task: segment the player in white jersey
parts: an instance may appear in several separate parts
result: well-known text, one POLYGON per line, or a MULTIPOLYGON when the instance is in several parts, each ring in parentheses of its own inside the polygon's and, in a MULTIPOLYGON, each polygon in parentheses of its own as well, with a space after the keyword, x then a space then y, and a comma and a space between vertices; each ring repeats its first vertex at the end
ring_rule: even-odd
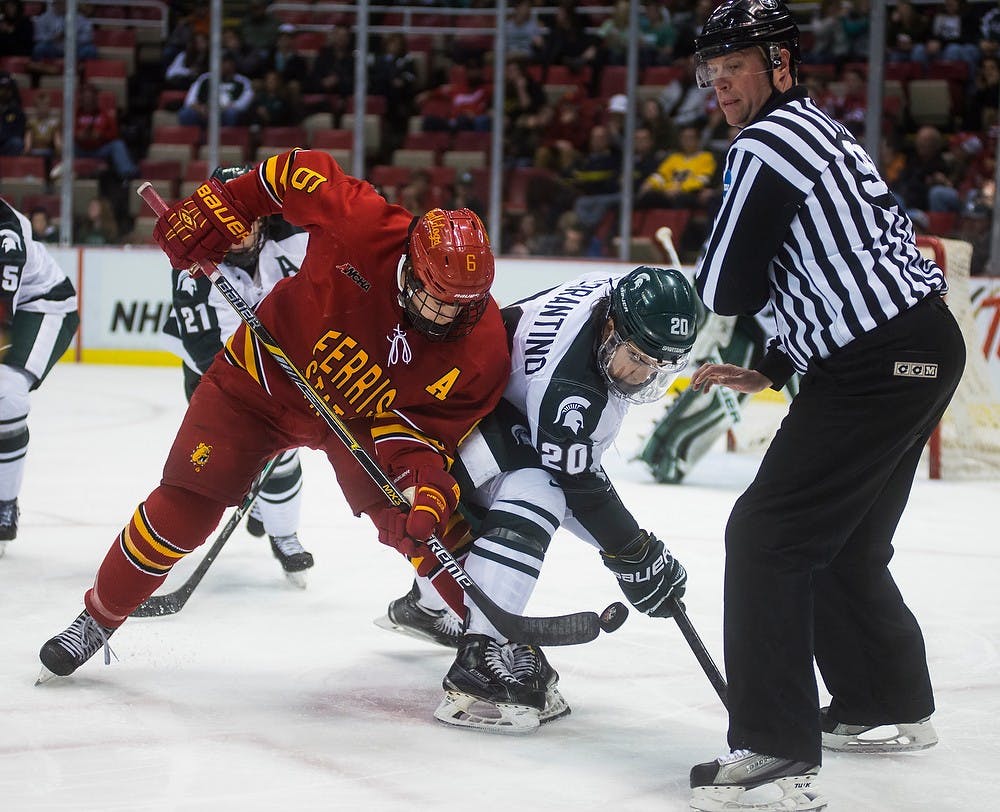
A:
POLYGON ((0 354, 0 556, 4 553, 5 543, 16 538, 19 514, 18 497, 22 484, 29 438, 27 418, 30 407, 30 392, 38 388, 52 367, 68 348, 79 323, 76 292, 74 286, 43 245, 33 240, 29 219, 0 198, 0 354))
MULTIPOLYGON (((204 275, 193 277, 185 270, 173 269, 172 274, 173 308, 163 330, 171 350, 182 358, 186 396, 190 399, 202 375, 241 322, 239 315, 204 275)), ((313 556, 301 546, 297 533, 301 507, 302 472, 297 449, 282 454, 252 507, 247 522, 247 529, 254 537, 269 536, 272 551, 290 582, 300 587, 306 587, 305 573, 314 563, 313 556)), ((281 279, 296 274, 306 252, 308 236, 302 229, 291 226, 278 215, 255 222, 252 236, 227 253, 218 268, 247 302, 259 302, 281 279)), ((248 171, 247 167, 218 168, 212 175, 225 182, 248 171)))
MULTIPOLYGON (((476 527, 476 539, 464 564, 469 574, 503 609, 522 614, 534 588, 548 544, 560 524, 596 548, 633 606, 654 617, 670 617, 673 597, 682 597, 687 574, 658 538, 641 527, 617 495, 602 466, 602 456, 616 438, 630 404, 651 402, 663 396, 675 376, 686 364, 695 336, 695 296, 680 271, 641 267, 626 274, 589 274, 502 309, 511 344, 512 373, 499 407, 464 440, 453 472, 462 488, 462 511, 476 527)), ((457 640, 458 654, 444 681, 445 696, 434 715, 448 724, 505 733, 526 733, 570 711, 556 688, 558 677, 539 648, 507 640, 467 599, 463 635, 457 640)), ((398 603, 408 600, 431 610, 440 606, 420 581, 410 595, 390 605, 389 617, 398 616, 398 603)))

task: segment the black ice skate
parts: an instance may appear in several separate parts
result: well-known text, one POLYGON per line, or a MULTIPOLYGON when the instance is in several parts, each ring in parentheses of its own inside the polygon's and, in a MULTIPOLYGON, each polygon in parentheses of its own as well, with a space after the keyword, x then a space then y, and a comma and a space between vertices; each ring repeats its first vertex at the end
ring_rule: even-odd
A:
POLYGON ((545 696, 545 705, 539 716, 540 725, 570 715, 571 709, 557 688, 559 676, 549 663, 543 652, 539 647, 522 644, 509 644, 513 664, 511 670, 517 679, 531 689, 543 691, 545 696))
POLYGON ((913 722, 902 722, 882 725, 848 724, 838 722, 829 715, 829 707, 821 709, 822 745, 824 749, 842 752, 869 753, 891 753, 924 750, 937 744, 938 738, 929 716, 913 722))
POLYGON ((260 538, 264 536, 266 531, 263 522, 258 501, 254 501, 247 516, 246 525, 247 532, 254 537, 260 538))
POLYGON ((271 549, 275 557, 279 560, 287 578, 291 583, 300 588, 305 588, 307 583, 305 571, 311 568, 315 564, 312 554, 305 550, 299 541, 297 534, 293 534, 285 536, 270 536, 271 549))
POLYGON ((391 602, 386 615, 375 620, 375 625, 385 629, 402 633, 425 641, 429 641, 452 648, 457 648, 461 639, 462 623, 456 614, 448 608, 437 610, 428 609, 419 604, 420 592, 416 581, 406 595, 391 602))
POLYGON ((827 806, 827 801, 812 790, 812 783, 819 770, 818 765, 760 754, 747 750, 735 750, 712 761, 694 766, 690 774, 690 785, 692 789, 691 808, 703 812, 734 812, 738 810, 753 810, 757 812, 776 810, 800 812, 822 810, 827 806))
POLYGON ((545 705, 545 692, 520 683, 512 672, 513 659, 511 649, 484 635, 463 635, 456 659, 443 681, 445 695, 434 714, 436 719, 452 725, 503 734, 525 734, 535 731, 540 723, 539 716, 545 705))
POLYGON ((0 501, 0 556, 2 556, 5 548, 5 543, 15 539, 17 535, 19 514, 18 500, 16 499, 0 501))
POLYGON ((115 630, 103 627, 85 609, 66 630, 47 641, 42 647, 39 654, 43 667, 36 684, 44 683, 55 676, 69 676, 103 647, 105 664, 109 666, 112 653, 107 641, 115 630))

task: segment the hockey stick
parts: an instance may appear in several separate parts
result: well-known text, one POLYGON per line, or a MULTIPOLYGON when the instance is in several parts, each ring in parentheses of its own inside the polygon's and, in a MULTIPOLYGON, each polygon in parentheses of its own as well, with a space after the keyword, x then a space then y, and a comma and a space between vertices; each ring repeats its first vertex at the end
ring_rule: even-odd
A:
MULTIPOLYGON (((508 639, 532 645, 574 645, 588 642, 596 638, 602 630, 609 633, 619 628, 627 616, 628 610, 620 601, 608 606, 600 616, 593 611, 550 617, 526 617, 513 614, 496 605, 469 576, 437 538, 432 537, 425 543, 441 565, 459 585, 495 628, 508 639)), ((317 393, 309 381, 294 365, 259 319, 253 309, 212 262, 205 261, 201 269, 247 325, 251 332, 296 386, 310 404, 380 488, 392 505, 406 509, 407 500, 376 462, 357 441, 346 425, 317 393)), ((158 216, 162 216, 168 207, 153 186, 146 181, 136 191, 158 216)))
POLYGON ((153 595, 141 604, 131 613, 130 617, 158 617, 175 614, 181 610, 227 541, 256 500, 261 490, 277 464, 278 456, 270 459, 251 488, 237 507, 202 560, 185 582, 175 591, 162 595, 153 595))
POLYGON ((676 598, 671 598, 673 613, 673 617, 685 639, 722 702, 724 706, 728 708, 727 698, 728 688, 727 683, 695 629, 682 603, 676 598))

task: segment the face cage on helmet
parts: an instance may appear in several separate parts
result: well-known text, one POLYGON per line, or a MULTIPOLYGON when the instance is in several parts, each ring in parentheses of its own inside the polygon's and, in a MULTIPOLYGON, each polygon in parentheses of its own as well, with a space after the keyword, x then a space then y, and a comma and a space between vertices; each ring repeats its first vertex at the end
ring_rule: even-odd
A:
POLYGON ((251 272, 256 269, 257 262, 264 243, 264 227, 262 222, 259 218, 252 225, 253 242, 248 246, 235 246, 228 251, 223 259, 224 263, 251 272))
POLYGON ((438 313, 445 312, 444 308, 455 304, 441 301, 425 291, 423 286, 413 270, 409 256, 402 258, 398 272, 399 288, 399 301, 414 328, 432 341, 451 341, 469 335, 484 313, 488 302, 488 294, 460 305, 460 308, 453 318, 446 322, 439 323, 433 319, 436 305, 438 313), (415 298, 420 293, 425 293, 421 303, 415 298), (425 315, 430 310, 431 316, 425 315))
POLYGON ((632 404, 641 404, 652 403, 665 395, 676 373, 685 368, 688 363, 690 351, 679 353, 652 366, 626 341, 619 335, 616 329, 612 329, 609 335, 598 347, 598 365, 612 393, 632 404), (636 385, 617 380, 610 374, 610 366, 619 347, 628 353, 634 362, 644 365, 649 371, 649 377, 636 385))

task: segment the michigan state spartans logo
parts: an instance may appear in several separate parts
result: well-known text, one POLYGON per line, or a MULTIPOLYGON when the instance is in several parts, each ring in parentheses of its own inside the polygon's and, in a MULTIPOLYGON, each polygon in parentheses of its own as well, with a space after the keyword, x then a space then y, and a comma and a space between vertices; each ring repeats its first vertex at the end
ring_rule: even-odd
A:
POLYGON ((212 450, 212 446, 200 442, 192 453, 190 459, 194 467, 196 472, 200 472, 205 465, 207 465, 212 450))

